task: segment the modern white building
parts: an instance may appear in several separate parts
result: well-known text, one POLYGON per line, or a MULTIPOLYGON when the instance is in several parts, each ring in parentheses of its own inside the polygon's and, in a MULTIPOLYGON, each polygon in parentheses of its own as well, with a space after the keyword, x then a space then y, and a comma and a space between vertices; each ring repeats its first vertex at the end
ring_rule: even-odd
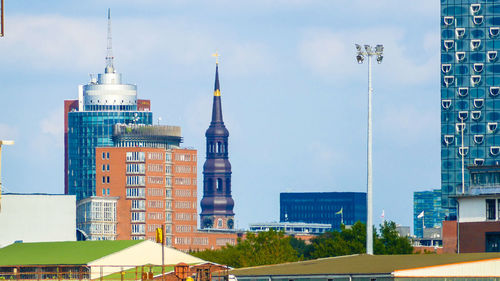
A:
POLYGON ((85 240, 116 240, 117 232, 117 203, 118 197, 104 197, 92 196, 78 201, 76 208, 77 210, 77 226, 79 231, 85 236, 85 240))
POLYGON ((2 209, 0 213, 0 247, 4 247, 17 241, 30 242, 71 241, 76 241, 76 197, 72 195, 32 194, 25 194, 7 193, 2 196, 2 209))
POLYGON ((332 225, 330 224, 311 223, 293 222, 271 222, 269 223, 259 223, 249 224, 250 231, 255 232, 268 231, 272 229, 276 231, 283 231, 287 234, 301 234, 316 235, 324 233, 327 231, 332 230, 332 225))

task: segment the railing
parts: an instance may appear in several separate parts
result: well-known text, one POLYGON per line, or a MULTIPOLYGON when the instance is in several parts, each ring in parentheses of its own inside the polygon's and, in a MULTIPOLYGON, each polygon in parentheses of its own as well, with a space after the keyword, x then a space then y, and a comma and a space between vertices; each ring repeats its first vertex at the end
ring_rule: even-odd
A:
POLYGON ((0 267, 0 280, 24 280, 87 280, 108 281, 117 280, 124 281, 128 280, 145 281, 153 280, 160 281, 171 281, 175 280, 184 281, 188 277, 193 276, 195 281, 211 281, 212 279, 218 281, 227 281, 228 267, 217 265, 203 266, 205 265, 193 266, 188 266, 188 276, 177 276, 174 272, 175 265, 146 265, 142 266, 120 265, 28 265, 13 265, 11 266, 4 266, 0 267), (213 271, 220 271, 216 276, 211 276, 213 271), (214 267, 211 271, 210 267, 214 267))

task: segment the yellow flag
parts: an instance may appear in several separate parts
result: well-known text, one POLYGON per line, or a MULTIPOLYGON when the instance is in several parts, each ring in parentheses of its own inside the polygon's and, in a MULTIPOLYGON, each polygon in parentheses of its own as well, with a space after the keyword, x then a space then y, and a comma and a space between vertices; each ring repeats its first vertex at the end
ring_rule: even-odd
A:
POLYGON ((163 244, 163 229, 161 228, 156 228, 156 242, 159 243, 163 244))

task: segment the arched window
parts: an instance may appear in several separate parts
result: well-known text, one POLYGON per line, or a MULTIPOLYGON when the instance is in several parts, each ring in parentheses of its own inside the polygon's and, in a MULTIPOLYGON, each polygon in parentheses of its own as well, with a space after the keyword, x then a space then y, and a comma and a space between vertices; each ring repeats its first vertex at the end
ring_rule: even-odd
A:
POLYGON ((206 189, 208 192, 209 193, 213 192, 213 181, 210 177, 207 181, 207 184, 206 189))
POLYGON ((223 180, 220 178, 218 178, 217 181, 217 190, 218 192, 222 192, 223 186, 223 180))
POLYGON ((217 153, 221 153, 222 151, 222 143, 221 142, 217 142, 217 153))

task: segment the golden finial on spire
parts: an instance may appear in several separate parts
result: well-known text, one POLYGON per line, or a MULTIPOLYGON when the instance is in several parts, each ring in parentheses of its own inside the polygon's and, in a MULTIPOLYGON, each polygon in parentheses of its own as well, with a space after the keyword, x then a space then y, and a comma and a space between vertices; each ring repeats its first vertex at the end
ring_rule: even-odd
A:
POLYGON ((217 51, 213 54, 211 55, 216 58, 216 64, 220 63, 219 62, 219 59, 220 55, 217 51))

